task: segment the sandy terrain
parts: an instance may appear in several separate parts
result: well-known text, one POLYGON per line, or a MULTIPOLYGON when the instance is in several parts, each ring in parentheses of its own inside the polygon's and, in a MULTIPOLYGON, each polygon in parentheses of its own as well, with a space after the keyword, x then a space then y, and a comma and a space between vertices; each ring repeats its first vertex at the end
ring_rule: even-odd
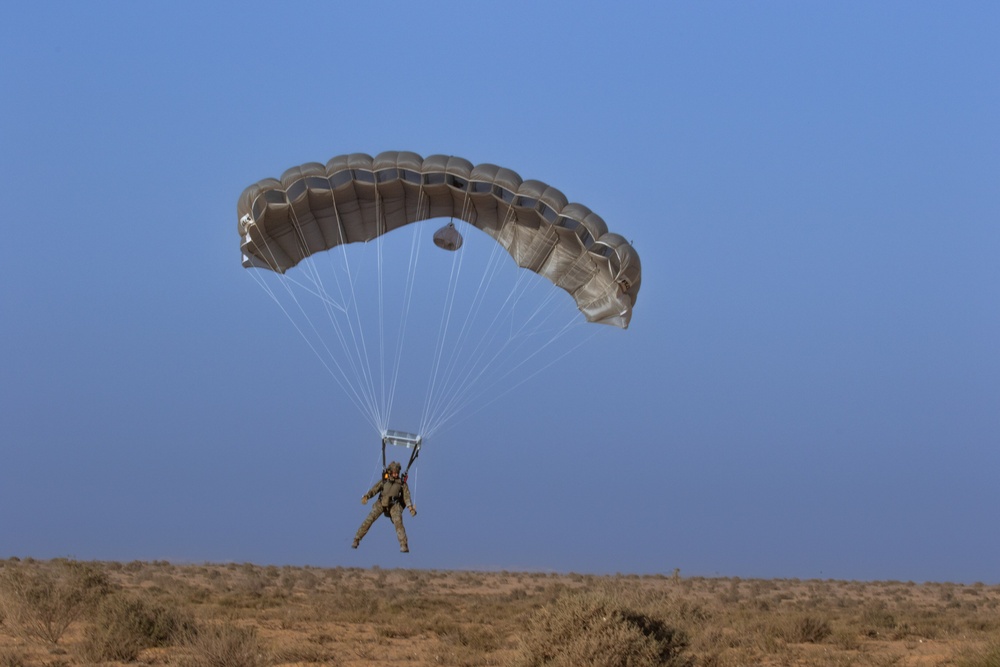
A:
POLYGON ((591 664, 756 665, 932 665, 997 666, 1000 661, 1000 587, 977 584, 771 580, 666 576, 600 576, 514 572, 475 572, 255 566, 250 564, 88 563, 0 560, 0 667, 101 664, 262 665, 472 665, 587 664, 585 652, 605 650, 597 639, 605 631, 615 656, 591 664), (99 642, 124 645, 129 632, 150 635, 151 630, 115 630, 123 614, 113 615, 126 600, 141 601, 123 616, 132 621, 148 611, 170 632, 137 648, 134 658, 114 659, 99 642), (31 629, 32 617, 43 617, 45 594, 50 607, 72 606, 83 569, 92 575, 66 628, 53 643, 31 629), (652 662, 642 656, 640 643, 652 637, 653 627, 671 633, 667 652, 652 662))

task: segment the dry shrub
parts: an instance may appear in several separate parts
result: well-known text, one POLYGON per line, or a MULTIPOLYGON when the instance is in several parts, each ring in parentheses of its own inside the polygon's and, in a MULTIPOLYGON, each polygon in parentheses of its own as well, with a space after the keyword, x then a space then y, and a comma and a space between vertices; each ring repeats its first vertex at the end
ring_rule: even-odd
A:
POLYGON ((70 625, 111 590, 106 574, 92 565, 68 560, 55 560, 47 564, 25 563, 5 566, 0 573, 0 607, 6 624, 17 634, 25 638, 56 644, 70 625))
POLYGON ((957 667, 1000 667, 1000 637, 982 647, 965 651, 956 662, 957 667))
POLYGON ((334 649, 313 643, 307 643, 278 648, 275 652, 276 661, 280 664, 295 663, 334 665, 340 664, 340 660, 334 649))
POLYGON ((386 639, 397 638, 409 638, 415 635, 419 632, 413 625, 404 623, 382 623, 374 625, 374 632, 377 637, 386 639))
POLYGON ((310 570, 302 570, 299 574, 296 583, 297 587, 307 592, 315 591, 321 583, 319 577, 310 570))
POLYGON ((839 649, 845 651, 857 651, 862 649, 862 638, 857 632, 849 628, 841 627, 834 631, 830 638, 829 642, 839 649))
POLYGON ((828 621, 814 616, 806 615, 792 619, 788 625, 785 638, 788 641, 794 643, 820 643, 832 635, 832 629, 828 621))
POLYGON ((170 645, 195 634, 194 622, 189 616, 174 608, 151 602, 144 598, 118 594, 106 598, 98 608, 93 624, 86 629, 81 650, 83 656, 90 661, 118 661, 129 662, 137 660, 140 650, 170 645))
POLYGON ((887 610, 884 604, 877 604, 868 607, 863 610, 860 616, 861 629, 864 635, 870 638, 876 638, 886 636, 892 637, 892 633, 897 630, 897 621, 894 615, 887 610))
POLYGON ((5 650, 0 652, 0 667, 25 667, 27 663, 21 654, 5 650))
POLYGON ((369 623, 373 620, 384 616, 383 612, 382 596, 375 592, 361 589, 355 590, 345 588, 337 591, 334 595, 325 597, 321 604, 317 605, 322 617, 327 620, 354 623, 369 623))
POLYGON ((667 626, 661 621, 626 607, 615 595, 604 593, 572 593, 563 595, 534 614, 522 636, 515 664, 522 667, 600 665, 604 667, 642 667, 660 665, 675 667, 690 667, 694 660, 685 653, 688 643, 683 633, 667 626))
POLYGON ((267 667, 274 664, 274 658, 262 645, 257 635, 256 628, 252 626, 243 627, 229 622, 210 627, 199 632, 191 642, 193 657, 188 667, 267 667))
POLYGON ((455 626, 453 630, 440 636, 443 640, 456 646, 460 646, 477 653, 489 653, 497 650, 503 645, 503 638, 497 630, 489 625, 459 625, 455 626))

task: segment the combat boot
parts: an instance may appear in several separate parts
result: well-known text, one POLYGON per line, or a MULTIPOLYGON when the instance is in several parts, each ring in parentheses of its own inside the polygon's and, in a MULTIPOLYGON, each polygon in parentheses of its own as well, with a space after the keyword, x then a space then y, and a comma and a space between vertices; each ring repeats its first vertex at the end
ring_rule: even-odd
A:
POLYGON ((353 549, 357 549, 359 545, 360 541, 359 539, 355 538, 352 543, 351 548, 353 549))

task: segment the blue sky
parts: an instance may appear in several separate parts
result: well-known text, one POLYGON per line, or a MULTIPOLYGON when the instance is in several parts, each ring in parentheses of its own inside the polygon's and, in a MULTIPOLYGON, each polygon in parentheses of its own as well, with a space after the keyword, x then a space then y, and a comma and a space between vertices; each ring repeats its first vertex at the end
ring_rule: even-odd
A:
POLYGON ((3 282, 0 291, 0 556, 403 567, 700 574, 751 577, 999 581, 1000 357, 1000 11, 993 3, 535 3, 229 4, 109 3, 16 3, 0 26, 0 171, 5 187, 3 282), (358 552, 348 549, 378 454, 378 438, 240 263, 235 206, 243 187, 295 165, 348 152, 444 153, 501 165, 559 188, 634 242, 643 262, 643 285, 629 331, 603 330, 570 357, 427 442, 414 481, 418 517, 406 519, 413 553, 399 555, 389 523, 378 521, 358 552))

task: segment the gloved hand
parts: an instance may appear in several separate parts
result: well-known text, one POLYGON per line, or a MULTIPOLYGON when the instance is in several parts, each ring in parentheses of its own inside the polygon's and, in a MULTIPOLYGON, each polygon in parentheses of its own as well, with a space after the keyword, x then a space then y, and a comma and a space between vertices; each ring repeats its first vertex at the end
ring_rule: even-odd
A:
POLYGON ((366 505, 368 501, 368 500, 367 496, 363 496, 361 500, 361 504, 366 505))
POLYGON ((410 506, 409 510, 410 512, 411 517, 416 516, 417 512, 416 508, 414 506, 410 506))

